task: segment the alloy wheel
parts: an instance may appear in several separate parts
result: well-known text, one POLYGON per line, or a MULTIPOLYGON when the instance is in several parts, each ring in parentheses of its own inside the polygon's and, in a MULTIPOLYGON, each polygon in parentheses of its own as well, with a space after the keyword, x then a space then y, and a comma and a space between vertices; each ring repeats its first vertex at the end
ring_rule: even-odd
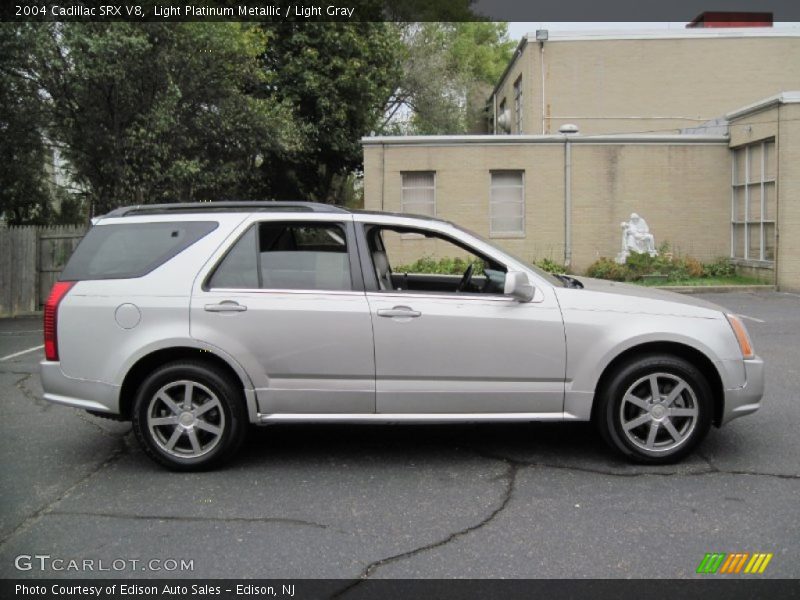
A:
POLYGON ((690 438, 698 422, 699 416, 699 404, 695 393, 690 384, 680 376, 664 372, 655 372, 640 378, 633 383, 627 390, 620 405, 619 415, 622 432, 631 444, 649 454, 669 453, 681 446, 690 438))
POLYGON ((146 414, 146 424, 153 440, 161 450, 173 456, 181 458, 195 458, 203 456, 212 450, 220 443, 226 426, 225 415, 219 399, 208 387, 198 382, 189 380, 179 380, 164 385, 151 397, 146 414))

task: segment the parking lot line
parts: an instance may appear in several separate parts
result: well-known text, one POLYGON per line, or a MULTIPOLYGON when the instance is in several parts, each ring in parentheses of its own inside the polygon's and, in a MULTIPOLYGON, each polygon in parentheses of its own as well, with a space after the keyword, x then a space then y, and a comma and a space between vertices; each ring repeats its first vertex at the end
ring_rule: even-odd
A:
POLYGON ((34 347, 11 354, 0 358, 0 362, 8 360, 28 353, 44 348, 44 345, 40 345, 35 347, 34 347))
POLYGON ((739 317, 760 323, 765 323, 765 321, 761 319, 741 314, 738 314, 739 317))

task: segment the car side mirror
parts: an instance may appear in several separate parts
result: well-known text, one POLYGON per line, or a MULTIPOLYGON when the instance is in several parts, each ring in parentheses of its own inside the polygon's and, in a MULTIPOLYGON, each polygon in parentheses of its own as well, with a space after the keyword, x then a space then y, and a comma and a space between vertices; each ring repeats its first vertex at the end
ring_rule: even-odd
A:
POLYGON ((532 300, 534 296, 535 288, 529 279, 526 273, 519 271, 510 271, 506 274, 504 290, 504 294, 512 297, 521 302, 528 302, 532 300))

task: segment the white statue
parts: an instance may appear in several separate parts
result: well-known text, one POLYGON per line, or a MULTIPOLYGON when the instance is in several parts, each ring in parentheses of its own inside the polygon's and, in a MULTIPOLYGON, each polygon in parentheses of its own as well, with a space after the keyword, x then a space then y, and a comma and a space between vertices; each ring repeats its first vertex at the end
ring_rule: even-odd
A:
POLYGON ((617 255, 616 262, 620 264, 624 264, 631 252, 643 253, 647 253, 651 256, 656 256, 655 242, 654 237, 650 232, 649 228, 645 220, 635 213, 632 213, 628 222, 623 221, 621 224, 622 232, 622 245, 621 252, 617 255))

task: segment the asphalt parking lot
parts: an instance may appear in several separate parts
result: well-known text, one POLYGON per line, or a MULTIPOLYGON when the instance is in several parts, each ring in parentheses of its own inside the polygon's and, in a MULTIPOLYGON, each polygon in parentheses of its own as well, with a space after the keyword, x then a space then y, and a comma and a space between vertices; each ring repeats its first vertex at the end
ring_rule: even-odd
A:
MULTIPOLYGON (((427 426, 276 426, 252 431, 240 458, 221 471, 199 474, 174 474, 156 466, 139 450, 127 424, 96 418, 80 411, 43 402, 37 368, 41 349, 0 361, 2 484, 0 491, 0 577, 61 577, 442 578, 692 577, 705 552, 767 552, 775 555, 762 577, 799 577, 800 569, 800 295, 760 292, 703 295, 745 317, 758 353, 767 360, 767 392, 761 411, 711 433, 698 452, 680 465, 654 468, 626 465, 607 449, 587 424, 427 426), (126 560, 126 568, 101 573, 88 571, 17 570, 14 557, 39 554, 63 559, 126 560), (149 571, 141 565, 153 559, 193 560, 193 570, 149 571)), ((0 320, 0 358, 42 344, 39 319, 0 320)))

